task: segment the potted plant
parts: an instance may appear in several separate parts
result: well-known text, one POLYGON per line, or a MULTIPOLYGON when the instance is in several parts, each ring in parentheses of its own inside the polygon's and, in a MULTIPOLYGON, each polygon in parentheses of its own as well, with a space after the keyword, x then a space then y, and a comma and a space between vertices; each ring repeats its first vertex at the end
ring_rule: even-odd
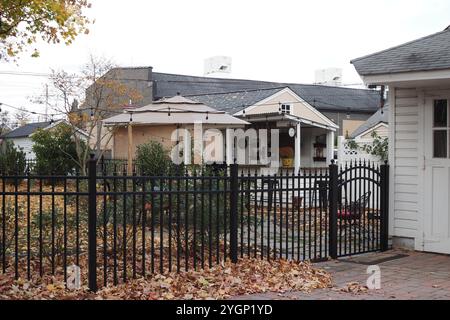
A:
POLYGON ((292 147, 281 147, 279 153, 280 151, 280 157, 282 162, 282 166, 285 167, 293 167, 294 163, 294 151, 292 147))

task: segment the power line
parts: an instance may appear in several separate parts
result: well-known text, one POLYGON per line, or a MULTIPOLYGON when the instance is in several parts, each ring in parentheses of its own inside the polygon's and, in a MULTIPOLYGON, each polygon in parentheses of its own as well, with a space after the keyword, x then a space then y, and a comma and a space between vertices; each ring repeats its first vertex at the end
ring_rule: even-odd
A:
MULTIPOLYGON (((47 114, 34 111, 30 111, 23 108, 12 106, 12 105, 0 102, 0 112, 1 110, 1 106, 5 106, 5 107, 13 109, 17 111, 25 112, 30 114, 42 116, 47 116, 45 115, 47 114)), ((50 115, 51 117, 61 115, 65 115, 65 113, 55 113, 50 115)))
POLYGON ((0 74, 7 75, 27 76, 45 77, 47 77, 51 75, 49 74, 44 73, 28 72, 10 71, 9 71, 0 71, 0 74))

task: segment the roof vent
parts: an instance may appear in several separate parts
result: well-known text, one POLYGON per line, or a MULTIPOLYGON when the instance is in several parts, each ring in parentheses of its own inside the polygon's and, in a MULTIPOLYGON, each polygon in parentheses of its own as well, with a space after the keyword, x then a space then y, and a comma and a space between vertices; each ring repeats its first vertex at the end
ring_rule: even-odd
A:
POLYGON ((205 59, 204 64, 204 75, 207 76, 222 76, 222 77, 231 73, 231 69, 232 61, 231 57, 223 56, 216 56, 205 59))
POLYGON ((341 86, 342 84, 342 69, 338 68, 325 68, 327 69, 322 69, 316 70, 315 75, 315 84, 325 85, 332 86, 341 86))

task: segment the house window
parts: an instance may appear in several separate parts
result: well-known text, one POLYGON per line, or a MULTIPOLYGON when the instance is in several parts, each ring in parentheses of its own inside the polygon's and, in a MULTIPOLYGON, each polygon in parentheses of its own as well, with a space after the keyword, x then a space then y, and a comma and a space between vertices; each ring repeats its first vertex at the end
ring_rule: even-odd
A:
POLYGON ((433 158, 450 158, 450 114, 449 109, 448 100, 444 99, 434 100, 433 113, 433 158))
POLYGON ((281 104, 281 113, 286 114, 291 114, 291 105, 289 104, 281 104))

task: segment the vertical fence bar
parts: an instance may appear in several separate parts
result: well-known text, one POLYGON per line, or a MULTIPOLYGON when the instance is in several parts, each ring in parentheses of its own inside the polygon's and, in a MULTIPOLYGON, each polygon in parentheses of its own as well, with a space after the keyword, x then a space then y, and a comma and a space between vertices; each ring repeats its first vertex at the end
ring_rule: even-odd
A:
POLYGON ((115 167, 113 174, 113 195, 112 200, 113 198, 113 279, 114 285, 118 285, 118 271, 117 250, 117 188, 117 176, 116 178, 117 172, 115 167))
MULTIPOLYGON (((217 263, 220 263, 220 243, 219 239, 220 229, 220 197, 221 195, 219 194, 220 190, 220 185, 221 181, 219 171, 217 171, 215 176, 216 180, 216 232, 216 259, 217 263)), ((225 207, 226 198, 224 196, 224 206, 225 207)), ((225 208, 224 208, 223 208, 224 215, 225 217, 225 208)))
POLYGON ((194 270, 197 270, 197 217, 197 186, 197 170, 194 166, 193 171, 193 188, 192 192, 193 204, 193 242, 192 246, 193 256, 193 266, 194 270))
MULTIPOLYGON (((30 173, 28 169, 27 172, 27 223, 27 279, 30 280, 31 278, 31 208, 30 193, 31 189, 31 182, 30 173)), ((66 282, 66 278, 65 276, 65 280, 66 282)), ((66 241, 65 244, 66 246, 66 241)))
POLYGON ((2 192, 3 190, 2 199, 2 244, 1 248, 2 254, 2 273, 6 273, 6 194, 5 196, 6 190, 6 181, 4 177, 2 177, 2 192))
MULTIPOLYGON (((163 188, 165 181, 163 178, 159 178, 159 185, 158 189, 159 195, 159 234, 160 238, 159 253, 159 264, 160 268, 159 269, 161 274, 165 273, 164 272, 164 197, 163 188)), ((194 237, 194 241, 195 243, 195 239, 194 237)))
POLYGON ((238 176, 238 164, 232 164, 230 168, 230 173, 231 177, 230 184, 230 192, 231 190, 230 201, 230 258, 232 263, 237 263, 238 259, 238 193, 239 189, 238 176))
MULTIPOLYGON (((67 211, 67 179, 64 179, 64 190, 63 201, 64 205, 63 212, 63 264, 64 282, 67 283, 67 247, 68 239, 67 232, 68 234, 67 211)), ((28 191, 29 193, 29 189, 28 187, 28 191)), ((28 197, 29 199, 29 194, 28 197)))
POLYGON ((208 246, 209 250, 208 255, 208 260, 209 266, 211 269, 212 265, 212 232, 213 228, 212 219, 212 212, 213 208, 212 203, 212 184, 213 182, 212 177, 212 173, 208 171, 208 186, 209 190, 208 195, 208 202, 209 206, 208 215, 208 246))
POLYGON ((201 244, 200 251, 201 261, 201 268, 204 268, 205 246, 205 228, 204 230, 205 224, 205 173, 204 166, 202 166, 201 171, 201 194, 200 199, 201 197, 201 213, 200 222, 201 244))
POLYGON ((137 190, 136 185, 137 184, 136 173, 137 172, 133 171, 133 176, 131 180, 132 184, 132 210, 131 214, 132 224, 132 271, 133 279, 136 279, 136 271, 137 257, 136 259, 137 251, 136 245, 137 243, 137 234, 136 213, 136 194, 137 190))
POLYGON ((97 257, 96 234, 96 220, 97 216, 96 207, 96 161, 92 153, 89 162, 89 168, 88 189, 89 191, 88 202, 88 286, 91 291, 96 292, 97 290, 97 257))
MULTIPOLYGON (((43 185, 42 177, 39 181, 39 263, 40 277, 42 277, 44 272, 43 265, 43 197, 42 193, 43 189, 43 185)), ((78 250, 77 253, 77 265, 79 265, 78 262, 78 250)))
POLYGON ((123 282, 127 282, 127 225, 128 221, 127 216, 128 216, 127 209, 127 197, 128 193, 127 189, 128 181, 128 177, 124 171, 122 184, 122 198, 123 196, 122 202, 123 200, 122 209, 122 254, 123 278, 123 282))
MULTIPOLYGON (((180 171, 180 167, 178 164, 177 169, 177 192, 176 194, 177 198, 176 202, 177 208, 176 218, 177 232, 176 238, 177 236, 177 272, 180 272, 181 266, 181 259, 180 255, 182 252, 180 225, 181 221, 181 214, 180 216, 181 209, 180 198, 180 194, 182 191, 181 186, 181 182, 182 172, 180 171)), ((145 257, 145 252, 144 255, 145 257)))
MULTIPOLYGON (((146 191, 146 183, 147 183, 146 179, 143 179, 142 188, 142 217, 141 226, 142 230, 141 239, 142 245, 141 243, 142 249, 142 276, 145 277, 146 273, 146 239, 147 217, 147 212, 146 191)), ((177 225, 179 229, 179 221, 177 221, 177 225)))
POLYGON ((380 168, 381 172, 381 202, 381 225, 380 230, 381 228, 380 247, 381 251, 387 251, 388 249, 389 225, 388 226, 389 219, 388 215, 389 201, 389 166, 386 161, 380 168))
POLYGON ((167 182, 168 184, 168 227, 167 225, 168 231, 168 259, 169 257, 168 266, 169 272, 172 272, 172 238, 173 218, 173 214, 172 209, 173 211, 172 200, 172 196, 173 190, 172 192, 173 177, 169 177, 167 182))
POLYGON ((19 277, 19 217, 18 196, 18 179, 17 175, 14 179, 14 227, 15 231, 14 236, 15 250, 14 248, 15 255, 14 253, 15 267, 15 279, 17 280, 19 277))
POLYGON ((330 257, 333 259, 337 259, 338 254, 337 253, 337 214, 338 192, 338 167, 332 159, 332 163, 329 167, 329 172, 330 176, 329 183, 329 200, 330 198, 329 207, 329 247, 330 257))

